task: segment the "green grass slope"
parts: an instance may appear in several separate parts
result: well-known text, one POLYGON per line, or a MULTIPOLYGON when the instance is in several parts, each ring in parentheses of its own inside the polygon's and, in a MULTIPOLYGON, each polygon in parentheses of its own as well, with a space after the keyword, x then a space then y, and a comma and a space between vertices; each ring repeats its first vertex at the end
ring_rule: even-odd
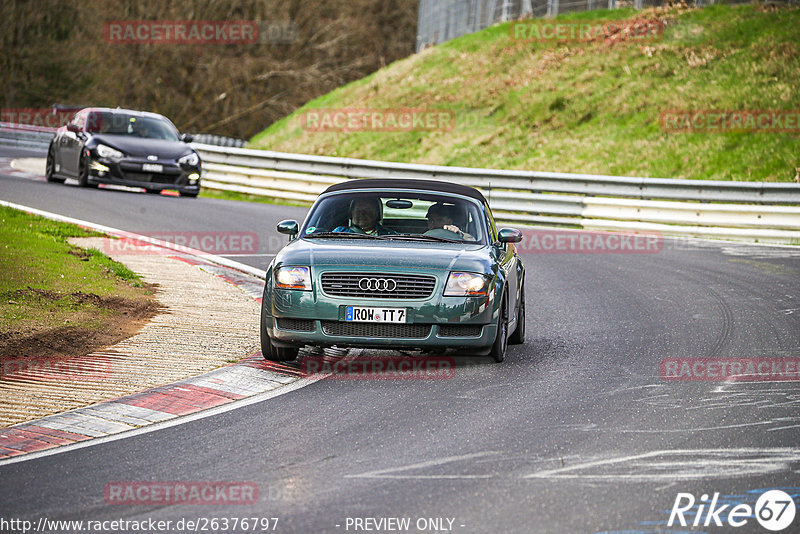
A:
POLYGON ((571 14, 558 19, 592 19, 602 23, 622 19, 657 19, 665 22, 663 33, 647 41, 598 39, 587 42, 532 42, 512 38, 509 24, 501 24, 423 51, 313 101, 251 139, 251 147, 289 152, 459 166, 591 173, 614 175, 756 181, 793 181, 800 170, 800 134, 796 123, 793 132, 756 131, 742 132, 670 132, 663 129, 660 115, 667 110, 695 111, 800 110, 800 8, 719 5, 702 9, 614 10, 571 14), (398 131, 313 132, 304 126, 303 113, 320 109, 379 109, 416 108, 453 113, 456 126, 440 131, 398 131))

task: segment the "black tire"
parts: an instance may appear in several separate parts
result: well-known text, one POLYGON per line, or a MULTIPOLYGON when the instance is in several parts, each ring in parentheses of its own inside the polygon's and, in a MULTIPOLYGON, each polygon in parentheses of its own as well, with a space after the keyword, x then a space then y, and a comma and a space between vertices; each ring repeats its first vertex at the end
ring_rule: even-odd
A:
POLYGON ((300 348, 294 347, 290 347, 286 348, 282 347, 275 347, 272 343, 262 322, 260 331, 261 335, 260 337, 261 343, 262 354, 265 360, 280 362, 284 362, 291 361, 296 359, 300 348))
POLYGON ((93 184, 89 183, 88 179, 89 169, 87 158, 82 156, 79 165, 79 169, 78 180, 80 187, 84 187, 97 188, 97 184, 93 184))
POLYGON ((191 198, 195 198, 198 196, 199 192, 196 192, 192 193, 181 193, 180 196, 183 197, 191 198))
POLYGON ((66 180, 63 178, 59 178, 54 175, 55 171, 54 166, 55 166, 54 159, 54 153, 52 145, 50 145, 48 151, 46 162, 46 170, 45 175, 47 182, 63 184, 66 180))
POLYGON ((514 331, 509 338, 509 344, 523 344, 525 340, 525 290, 523 284, 520 294, 520 299, 517 310, 517 325, 514 331))
POLYGON ((504 293, 498 319, 497 330, 497 335, 490 351, 490 355, 497 363, 504 362, 508 339, 508 306, 507 299, 504 293))

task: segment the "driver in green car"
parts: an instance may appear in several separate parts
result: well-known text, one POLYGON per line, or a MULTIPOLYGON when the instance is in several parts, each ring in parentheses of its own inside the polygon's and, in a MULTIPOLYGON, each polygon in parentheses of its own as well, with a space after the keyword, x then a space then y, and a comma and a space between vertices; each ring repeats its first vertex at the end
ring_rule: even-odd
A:
POLYGON ((382 236, 395 234, 398 233, 381 225, 379 222, 381 218, 382 205, 380 199, 376 198, 361 198, 352 201, 349 211, 351 224, 348 226, 340 226, 334 229, 333 232, 353 233, 382 236))
POLYGON ((461 239, 471 241, 476 239, 469 234, 462 231, 455 223, 457 207, 453 205, 448 205, 441 203, 437 203, 430 206, 427 212, 428 226, 430 229, 423 234, 435 237, 440 237, 450 239, 461 239))

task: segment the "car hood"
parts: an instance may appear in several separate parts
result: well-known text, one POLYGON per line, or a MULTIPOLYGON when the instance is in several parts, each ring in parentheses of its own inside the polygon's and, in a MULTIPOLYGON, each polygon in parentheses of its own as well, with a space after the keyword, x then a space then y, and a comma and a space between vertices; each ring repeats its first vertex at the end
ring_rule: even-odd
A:
POLYGON ((124 135, 118 135, 101 134, 93 136, 96 141, 121 151, 130 156, 139 157, 145 157, 150 155, 154 155, 161 159, 176 159, 190 152, 191 147, 182 141, 172 141, 160 139, 150 139, 124 135))
POLYGON ((402 270, 457 270, 492 273, 492 247, 477 244, 445 243, 405 241, 362 241, 319 238, 313 240, 297 239, 285 247, 276 257, 276 264, 323 266, 341 268, 353 267, 358 268, 402 270))

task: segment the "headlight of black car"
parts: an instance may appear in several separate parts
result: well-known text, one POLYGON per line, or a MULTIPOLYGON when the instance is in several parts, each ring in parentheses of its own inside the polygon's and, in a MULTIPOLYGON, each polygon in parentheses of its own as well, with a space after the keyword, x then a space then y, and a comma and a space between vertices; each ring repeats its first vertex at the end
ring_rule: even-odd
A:
POLYGON ((96 152, 99 157, 103 158, 107 158, 118 159, 123 157, 123 153, 119 151, 108 146, 102 144, 98 144, 96 148, 96 152))
POLYGON ((178 161, 179 164, 192 167, 196 167, 199 163, 199 157, 197 153, 191 152, 179 158, 178 161))

